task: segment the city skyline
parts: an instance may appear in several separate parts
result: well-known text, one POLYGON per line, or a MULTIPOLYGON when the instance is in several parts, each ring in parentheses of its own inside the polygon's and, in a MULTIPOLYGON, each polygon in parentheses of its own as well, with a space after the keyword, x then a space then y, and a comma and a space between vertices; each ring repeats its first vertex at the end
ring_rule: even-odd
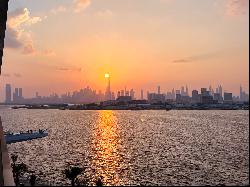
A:
POLYGON ((218 85, 215 89, 210 85, 209 87, 202 87, 198 89, 193 89, 189 91, 189 86, 182 86, 178 88, 172 88, 172 90, 166 90, 168 91, 161 90, 161 86, 158 85, 154 91, 151 91, 142 89, 137 92, 132 88, 127 88, 119 90, 111 90, 110 74, 108 77, 105 73, 105 78, 108 78, 107 87, 105 91, 95 90, 88 86, 72 92, 69 91, 65 93, 61 94, 54 92, 47 95, 41 95, 37 92, 31 97, 25 97, 23 94, 23 88, 19 88, 14 87, 12 88, 11 84, 5 84, 5 99, 3 102, 8 104, 13 103, 40 103, 45 103, 43 102, 53 103, 54 100, 56 104, 57 103, 94 103, 111 100, 116 100, 120 97, 129 96, 133 100, 151 100, 155 98, 163 102, 183 100, 183 99, 187 99, 191 101, 190 99, 199 100, 199 94, 206 96, 212 96, 212 100, 222 101, 228 97, 233 101, 249 101, 249 95, 241 85, 239 89, 239 94, 234 95, 232 92, 223 89, 222 85, 218 85), (138 97, 135 96, 138 95, 138 97))
MULTIPOLYGON (((122 90, 126 85, 136 90, 136 97, 139 98, 141 87, 145 90, 154 91, 156 85, 161 85, 161 90, 170 90, 174 87, 180 87, 186 84, 190 85, 190 91, 210 84, 214 87, 218 85, 223 85, 224 89, 238 95, 240 84, 249 93, 249 70, 248 38, 249 0, 206 0, 202 1, 160 0, 116 1, 112 0, 102 1, 95 0, 75 1, 63 0, 59 2, 54 2, 47 0, 39 1, 35 4, 30 0, 10 0, 5 45, 4 61, 0 85, 1 90, 5 89, 5 84, 22 85, 27 97, 32 97, 35 89, 42 95, 48 95, 53 92, 61 94, 70 91, 79 90, 84 86, 88 85, 96 90, 106 90, 106 80, 103 75, 108 71, 112 76, 112 90, 122 90)), ((0 91, 0 100, 4 100, 4 91, 0 91)))

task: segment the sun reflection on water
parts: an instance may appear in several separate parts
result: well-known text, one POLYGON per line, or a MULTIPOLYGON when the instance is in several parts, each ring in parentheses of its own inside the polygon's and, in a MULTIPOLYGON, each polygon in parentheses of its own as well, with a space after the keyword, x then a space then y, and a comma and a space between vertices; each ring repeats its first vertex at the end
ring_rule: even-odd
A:
POLYGON ((118 171, 121 166, 121 158, 119 154, 119 141, 120 139, 117 126, 117 119, 113 111, 100 111, 97 125, 94 132, 93 147, 94 155, 92 161, 92 168, 95 168, 95 178, 101 177, 103 182, 105 185, 114 184, 118 184, 120 180, 118 171))

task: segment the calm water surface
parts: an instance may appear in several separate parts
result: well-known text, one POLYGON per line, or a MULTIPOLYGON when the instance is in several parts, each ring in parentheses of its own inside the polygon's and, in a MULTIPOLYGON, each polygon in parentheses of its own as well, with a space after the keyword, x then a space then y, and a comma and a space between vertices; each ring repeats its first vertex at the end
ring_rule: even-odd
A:
POLYGON ((62 174, 63 170, 69 165, 77 165, 86 167, 86 171, 78 179, 87 179, 92 185, 98 177, 102 176, 105 185, 216 185, 220 184, 231 185, 249 185, 249 111, 141 111, 90 111, 34 110, 21 109, 13 110, 1 106, 0 112, 5 130, 18 131, 32 129, 48 129, 50 135, 46 138, 8 145, 9 153, 15 153, 19 155, 20 160, 27 164, 30 170, 34 171, 39 177, 39 181, 49 184, 58 185, 69 184, 62 174))

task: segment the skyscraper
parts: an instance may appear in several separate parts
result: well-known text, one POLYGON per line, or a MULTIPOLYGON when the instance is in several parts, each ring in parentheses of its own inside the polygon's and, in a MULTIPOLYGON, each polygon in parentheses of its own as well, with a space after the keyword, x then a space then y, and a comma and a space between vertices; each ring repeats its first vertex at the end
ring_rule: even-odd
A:
POLYGON ((197 103, 199 102, 199 92, 197 90, 193 90, 192 93, 192 102, 197 103))
POLYGON ((110 75, 109 74, 105 74, 105 78, 109 79, 108 80, 107 89, 106 88, 105 99, 108 100, 112 100, 111 88, 110 81, 110 75))
POLYGON ((172 92, 172 99, 175 99, 175 91, 173 87, 172 92))
POLYGON ((222 86, 220 86, 222 85, 218 86, 218 90, 221 97, 224 95, 222 95, 223 93, 222 86))
POLYGON ((201 88, 201 95, 204 95, 202 96, 206 95, 207 89, 208 88, 201 88))
POLYGON ((186 84, 186 94, 184 95, 189 96, 188 86, 186 84))
POLYGON ((5 103, 11 103, 11 85, 10 84, 6 84, 6 91, 5 89, 6 93, 6 96, 5 103))
POLYGON ((244 100, 243 99, 243 90, 241 84, 240 86, 240 101, 244 100))
POLYGON ((162 93, 161 92, 160 86, 158 86, 158 94, 162 93))
POLYGON ((22 88, 19 88, 19 93, 18 97, 21 98, 22 98, 22 88))
POLYGON ((121 96, 121 92, 119 91, 118 90, 117 97, 117 98, 121 96))
POLYGON ((185 95, 184 86, 182 86, 181 89, 181 95, 184 96, 185 95))
POLYGON ((130 95, 133 101, 134 98, 135 100, 135 93, 133 89, 130 90, 130 95))
POLYGON ((143 93, 143 89, 141 89, 141 100, 145 99, 144 98, 143 93))
POLYGON ((18 101, 19 92, 18 94, 19 90, 18 88, 15 88, 15 92, 13 94, 13 101, 14 103, 18 102, 18 101))
POLYGON ((125 96, 125 94, 124 90, 121 90, 121 96, 125 96))

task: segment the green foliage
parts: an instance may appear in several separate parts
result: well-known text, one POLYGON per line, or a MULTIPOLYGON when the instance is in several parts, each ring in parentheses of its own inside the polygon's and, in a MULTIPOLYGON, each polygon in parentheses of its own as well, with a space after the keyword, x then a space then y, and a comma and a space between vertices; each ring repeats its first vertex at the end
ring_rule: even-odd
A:
POLYGON ((72 186, 75 186, 75 180, 79 174, 80 175, 83 171, 83 168, 82 168, 75 166, 73 167, 71 167, 64 170, 64 173, 67 179, 71 180, 71 182, 72 186))
POLYGON ((18 158, 18 156, 16 155, 11 155, 11 159, 13 163, 11 163, 12 170, 14 179, 16 186, 20 185, 19 184, 19 177, 24 174, 24 173, 28 171, 28 168, 26 164, 22 163, 16 163, 18 158))
POLYGON ((12 162, 15 163, 16 163, 17 159, 18 159, 18 155, 16 155, 12 154, 11 157, 12 162))

